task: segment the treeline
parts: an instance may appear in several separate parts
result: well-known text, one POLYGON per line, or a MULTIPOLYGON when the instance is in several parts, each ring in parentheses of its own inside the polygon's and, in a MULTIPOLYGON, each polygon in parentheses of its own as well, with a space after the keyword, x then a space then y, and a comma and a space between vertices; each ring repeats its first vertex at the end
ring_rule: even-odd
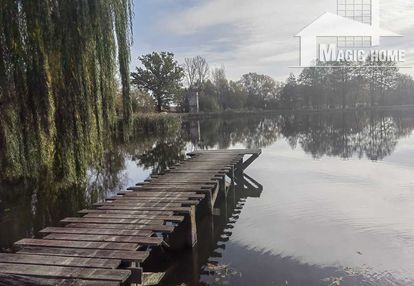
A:
MULTIPOLYGON (((304 68, 299 75, 290 74, 285 82, 278 82, 269 76, 255 73, 244 74, 238 81, 227 80, 224 67, 210 69, 206 60, 199 56, 192 58, 187 58, 182 65, 175 60, 173 53, 153 53, 140 57, 144 67, 137 68, 137 72, 132 74, 132 84, 137 88, 134 92, 132 98, 136 109, 155 110, 168 110, 173 106, 182 112, 188 112, 190 93, 198 92, 200 111, 205 112, 216 112, 228 110, 302 110, 343 109, 365 107, 400 105, 414 104, 414 81, 411 76, 400 73, 394 62, 378 62, 368 61, 363 64, 359 63, 351 64, 326 63, 324 67, 314 67, 304 68)), ((318 66, 324 65, 320 62, 318 66)))
POLYGON ((230 109, 237 110, 303 110, 346 109, 351 108, 402 105, 414 104, 414 81, 411 76, 399 73, 397 67, 391 62, 385 66, 371 67, 336 67, 332 66, 321 68, 312 67, 306 68, 297 76, 290 74, 286 82, 277 82, 269 76, 252 73, 243 75, 239 81, 232 81, 227 79, 223 68, 213 70, 211 79, 206 80, 199 92, 200 111, 222 111, 230 109))

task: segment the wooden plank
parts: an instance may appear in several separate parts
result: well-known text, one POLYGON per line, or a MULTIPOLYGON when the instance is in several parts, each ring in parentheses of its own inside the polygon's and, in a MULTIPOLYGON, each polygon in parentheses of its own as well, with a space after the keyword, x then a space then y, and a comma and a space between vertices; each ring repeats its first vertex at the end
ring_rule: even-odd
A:
POLYGON ((158 246, 163 242, 163 238, 155 237, 150 237, 128 236, 105 235, 73 234, 60 234, 54 233, 56 234, 50 234, 43 238, 45 239, 52 240, 67 240, 86 241, 109 242, 117 242, 136 243, 141 245, 158 246))
POLYGON ((99 203, 94 204, 94 206, 98 206, 119 205, 142 206, 165 206, 176 207, 180 207, 184 205, 190 206, 191 205, 198 205, 200 202, 197 200, 158 200, 148 201, 144 203, 140 200, 116 199, 116 200, 99 203))
POLYGON ((63 227, 47 227, 39 232, 43 234, 51 233, 55 233, 78 234, 96 234, 107 235, 128 236, 132 236, 147 237, 152 235, 154 233, 150 230, 135 230, 113 229, 100 229, 102 228, 96 229, 77 228, 63 227))
POLYGON ((102 210, 126 210, 135 211, 142 210, 153 211, 151 210, 158 211, 171 211, 179 213, 188 213, 191 211, 191 207, 164 207, 156 206, 152 207, 138 206, 130 207, 132 206, 112 205, 110 206, 102 206, 97 208, 97 209, 102 210))
MULTIPOLYGON (((93 205, 96 206, 102 206, 121 205, 128 205, 135 206, 140 207, 138 206, 147 207, 180 207, 184 204, 180 203, 177 203, 169 201, 167 202, 147 202, 149 203, 142 202, 126 201, 128 202, 123 201, 119 201, 115 200, 116 201, 97 203, 93 205)), ((196 201, 197 205, 200 202, 196 201)))
POLYGON ((168 216, 156 215, 152 216, 148 215, 136 215, 122 214, 112 213, 114 214, 101 213, 93 212, 95 213, 90 213, 84 216, 86 218, 112 218, 117 219, 141 219, 145 218, 146 219, 161 220, 175 222, 180 222, 184 220, 184 216, 168 216))
POLYGON ((55 278, 76 278, 88 280, 101 280, 112 281, 125 282, 130 275, 131 275, 131 271, 127 270, 96 269, 86 268, 69 267, 53 266, 35 265, 27 264, 18 264, 0 263, 0 272, 3 273, 48 278, 46 277, 55 278))
POLYGON ((38 277, 9 274, 0 273, 0 286, 20 286, 24 285, 31 286, 58 286, 56 285, 63 286, 119 286, 121 282, 114 281, 92 280, 73 279, 69 278, 65 279, 61 278, 60 279, 52 278, 42 278, 38 277))
POLYGON ((119 267, 121 260, 112 260, 92 258, 79 258, 75 257, 55 256, 35 255, 31 255, 15 253, 0 253, 0 262, 4 263, 23 264, 47 265, 56 266, 69 266, 73 267, 96 268, 100 268, 115 269, 119 267))
POLYGON ((139 215, 164 215, 169 216, 174 215, 174 212, 172 211, 153 211, 155 210, 150 211, 146 211, 138 210, 134 211, 128 210, 107 210, 89 209, 85 209, 77 212, 80 214, 84 214, 96 212, 115 213, 125 213, 139 215))
POLYGON ((174 180, 169 180, 166 178, 162 180, 154 180, 147 183, 149 184, 143 184, 143 186, 150 186, 157 185, 161 186, 168 185, 166 186, 177 185, 183 185, 185 186, 190 184, 193 185, 213 185, 213 186, 217 184, 217 179, 211 180, 212 181, 202 180, 185 180, 187 179, 179 180, 180 179, 174 180))
POLYGON ((235 154, 241 155, 250 154, 257 154, 255 153, 261 154, 261 149, 222 149, 218 150, 199 150, 187 153, 187 155, 195 155, 195 156, 199 155, 226 154, 230 153, 235 154))
POLYGON ((85 228, 106 229, 131 230, 151 230, 155 232, 163 232, 168 233, 173 232, 175 227, 174 226, 166 225, 145 225, 123 224, 102 224, 82 223, 72 223, 67 225, 67 227, 74 228, 85 228))
POLYGON ((139 245, 135 243, 124 243, 102 242, 86 242, 66 240, 59 240, 61 241, 56 240, 36 239, 29 239, 25 238, 16 242, 15 245, 20 247, 29 246, 52 247, 72 248, 91 249, 96 249, 119 250, 135 250, 139 248, 139 245))
POLYGON ((178 169, 173 169, 167 174, 195 174, 193 173, 210 175, 212 176, 217 175, 223 175, 227 173, 228 173, 228 171, 219 169, 203 170, 198 170, 184 169, 176 168, 178 169))
POLYGON ((76 217, 69 217, 64 219, 60 222, 67 223, 100 223, 121 224, 126 224, 145 225, 149 224, 154 225, 161 225, 165 222, 163 220, 135 219, 130 219, 124 218, 126 219, 118 218, 92 218, 80 217, 82 218, 76 217))
POLYGON ((78 257, 93 258, 112 259, 124 261, 129 262, 143 262, 148 256, 150 252, 144 251, 125 251, 111 250, 89 249, 66 248, 52 247, 25 247, 18 251, 18 253, 34 254, 38 254, 54 256, 61 256, 78 257))
POLYGON ((196 205, 201 201, 199 200, 192 200, 188 198, 184 197, 172 197, 168 198, 152 197, 143 197, 145 198, 138 197, 134 197, 119 196, 115 197, 112 197, 105 200, 108 201, 113 201, 120 202, 125 203, 123 202, 136 203, 144 202, 147 203, 174 203, 185 204, 196 205))
MULTIPOLYGON (((136 197, 140 198, 144 197, 149 197, 156 198, 154 197, 164 198, 175 197, 193 199, 202 199, 206 196, 205 195, 196 193, 197 192, 173 192, 173 193, 154 191, 141 191, 137 192, 131 191, 122 191, 117 194, 126 197, 136 197)), ((131 187, 135 189, 140 187, 131 187)))
POLYGON ((150 185, 152 186, 132 187, 128 188, 128 190, 131 190, 135 192, 139 192, 143 191, 148 192, 148 191, 172 193, 176 192, 180 193, 185 192, 190 192, 190 193, 194 192, 202 194, 207 194, 212 188, 213 190, 213 186, 206 187, 201 185, 197 186, 197 188, 190 186, 179 186, 157 185, 150 185))

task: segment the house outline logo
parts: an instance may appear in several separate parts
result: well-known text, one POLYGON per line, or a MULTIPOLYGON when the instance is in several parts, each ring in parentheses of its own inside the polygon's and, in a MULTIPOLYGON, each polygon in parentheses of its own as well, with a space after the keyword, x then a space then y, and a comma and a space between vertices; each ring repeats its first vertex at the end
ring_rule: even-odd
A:
MULTIPOLYGON (((365 39, 369 38, 370 42, 369 46, 364 46, 365 50, 380 46, 380 37, 402 37, 402 35, 380 28, 380 0, 337 0, 337 14, 329 12, 324 13, 294 36, 300 38, 300 67, 315 67, 319 59, 318 54, 319 49, 319 56, 321 52, 321 44, 318 44, 318 39, 325 38, 360 38, 365 39), (367 21, 361 21, 364 19, 361 14, 367 13, 367 21), (366 10, 354 10, 359 7, 366 10)), ((339 44, 335 44, 336 49, 339 44)))

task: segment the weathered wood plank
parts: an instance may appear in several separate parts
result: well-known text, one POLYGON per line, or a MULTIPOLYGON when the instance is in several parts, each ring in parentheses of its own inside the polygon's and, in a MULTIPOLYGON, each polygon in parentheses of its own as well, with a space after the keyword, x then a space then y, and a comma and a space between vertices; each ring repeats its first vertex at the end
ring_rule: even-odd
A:
POLYGON ((101 218, 73 217, 69 217, 62 220, 61 221, 61 222, 66 223, 103 223, 108 224, 106 223, 115 224, 126 224, 145 225, 149 225, 147 224, 156 225, 161 225, 165 222, 163 220, 135 219, 130 219, 124 218, 126 219, 118 218, 101 218))
POLYGON ((97 229, 91 228, 93 229, 81 228, 59 227, 47 227, 39 232, 44 234, 51 233, 55 233, 78 234, 94 234, 109 235, 128 236, 150 237, 153 233, 151 230, 136 230, 114 229, 103 229, 101 228, 97 229))
POLYGON ((162 197, 148 197, 140 198, 142 197, 124 196, 114 196, 116 197, 111 197, 105 200, 108 201, 120 202, 124 203, 127 202, 136 204, 137 203, 143 203, 141 202, 150 203, 162 203, 160 204, 172 203, 185 204, 196 205, 201 201, 187 198, 182 196, 178 197, 160 198, 162 197))
POLYGON ((179 180, 169 180, 167 178, 160 180, 152 181, 142 184, 142 186, 157 186, 157 185, 161 186, 168 185, 166 186, 177 185, 183 185, 185 186, 190 184, 193 185, 198 185, 200 186, 205 185, 209 186, 210 185, 216 185, 217 183, 217 179, 209 181, 205 180, 185 180, 187 179, 179 180))
POLYGON ((27 246, 18 251, 18 253, 34 254, 38 254, 56 256, 82 257, 89 258, 93 258, 112 259, 124 261, 129 262, 143 262, 148 256, 150 252, 144 251, 127 251, 111 250, 89 249, 66 248, 52 247, 31 247, 27 246))
POLYGON ((138 219, 161 220, 175 222, 180 222, 184 220, 184 216, 170 216, 156 215, 152 216, 148 215, 132 215, 128 214, 110 213, 100 213, 94 212, 96 213, 90 213, 84 216, 86 218, 104 218, 125 219, 138 219))
POLYGON ((56 233, 47 235, 44 239, 53 240, 58 240, 85 241, 108 242, 117 242, 136 243, 141 245, 158 246, 163 242, 163 239, 158 237, 150 237, 128 236, 102 235, 77 234, 59 234, 56 233))
POLYGON ((69 267, 53 266, 36 265, 26 264, 18 264, 0 263, 0 272, 4 273, 21 275, 48 278, 46 277, 55 278, 74 278, 96 280, 101 280, 114 281, 125 282, 130 275, 132 271, 126 270, 96 269, 86 268, 69 267))
POLYGON ((125 213, 139 215, 164 215, 169 216, 174 215, 174 212, 172 211, 159 211, 151 210, 153 211, 134 210, 136 211, 130 210, 108 210, 90 209, 85 209, 77 212, 80 214, 84 214, 96 212, 115 213, 125 213))
POLYGON ((58 286, 56 285, 63 286, 119 286, 121 282, 114 281, 92 280, 87 280, 66 278, 62 278, 58 279, 54 278, 42 278, 38 277, 9 274, 0 273, 0 286, 24 286, 22 285, 31 286, 58 286))
POLYGON ((97 208, 97 209, 102 210, 132 210, 130 211, 142 210, 153 211, 151 210, 158 211, 171 211, 179 213, 188 213, 191 211, 191 207, 164 207, 156 206, 152 207, 136 206, 133 207, 129 206, 116 205, 110 206, 102 206, 97 208))
POLYGON ((139 248, 139 245, 135 243, 123 243, 101 242, 86 242, 66 240, 57 240, 35 239, 29 239, 25 238, 16 242, 15 245, 20 247, 29 246, 52 247, 72 248, 91 249, 96 249, 119 250, 135 250, 139 248))
POLYGON ((106 229, 131 230, 151 230, 155 232, 162 232, 169 233, 173 231, 175 227, 174 226, 166 225, 145 225, 123 224, 102 224, 82 223, 72 223, 67 225, 67 227, 74 228, 85 228, 106 229))
MULTIPOLYGON (((130 191, 120 191, 122 192, 118 192, 118 195, 126 197, 136 197, 143 198, 147 197, 156 198, 166 198, 173 197, 195 199, 203 199, 204 195, 203 194, 199 194, 195 192, 177 192, 171 193, 159 191, 142 191, 138 192, 130 191)), ((131 187, 134 188, 140 188, 138 187, 131 187)))
POLYGON ((121 260, 114 260, 91 258, 80 258, 76 257, 56 256, 35 255, 31 255, 15 253, 0 253, 0 262, 4 263, 23 264, 47 265, 56 266, 69 266, 73 267, 96 268, 100 268, 115 269, 119 267, 121 260))
POLYGON ((253 154, 257 154, 255 153, 261 154, 261 149, 221 149, 219 150, 199 150, 187 153, 189 156, 193 155, 197 156, 198 155, 204 155, 223 154, 229 154, 227 153, 240 155, 253 154))
MULTIPOLYGON (((177 203, 169 201, 167 202, 155 202, 147 203, 130 201, 124 202, 126 201, 122 201, 114 200, 116 201, 97 203, 93 205, 96 206, 102 206, 121 205, 127 205, 141 207, 139 206, 146 207, 180 207, 184 204, 180 203, 177 203)), ((196 201, 197 205, 200 202, 196 201)))
POLYGON ((150 201, 143 203, 142 201, 138 200, 130 200, 126 199, 124 200, 120 199, 116 199, 116 200, 99 203, 95 203, 94 206, 98 206, 119 205, 140 206, 159 206, 180 207, 184 205, 190 206, 191 205, 198 205, 200 202, 197 200, 166 200, 168 201, 162 200, 156 200, 150 201))
POLYGON ((213 190, 213 186, 198 185, 198 186, 183 185, 181 186, 178 185, 176 186, 160 185, 150 184, 152 185, 137 187, 130 187, 127 189, 136 192, 142 192, 140 191, 149 192, 153 191, 156 192, 161 192, 172 193, 176 192, 181 193, 189 192, 191 193, 195 192, 201 194, 207 194, 212 188, 213 190))

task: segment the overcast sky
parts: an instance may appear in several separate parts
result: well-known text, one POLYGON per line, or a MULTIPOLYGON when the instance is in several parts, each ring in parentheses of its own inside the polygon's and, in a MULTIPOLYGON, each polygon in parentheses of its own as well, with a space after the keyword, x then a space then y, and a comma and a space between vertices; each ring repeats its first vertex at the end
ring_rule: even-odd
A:
MULTIPOLYGON (((174 53, 181 63, 184 58, 200 55, 207 59, 211 67, 224 65, 229 79, 238 80, 243 73, 254 72, 267 74, 279 80, 285 79, 290 72, 297 73, 301 70, 288 68, 299 64, 299 38, 294 37, 299 31, 325 12, 336 13, 336 0, 176 0, 134 0, 134 44, 132 48, 132 58, 131 69, 139 64, 138 57, 143 54, 155 51, 169 51, 174 53)), ((383 38, 382 48, 406 49, 407 53, 407 62, 403 65, 414 65, 414 0, 381 0, 381 27, 403 35, 403 38, 383 38)), ((414 69, 403 69, 402 72, 414 74, 414 69)))

